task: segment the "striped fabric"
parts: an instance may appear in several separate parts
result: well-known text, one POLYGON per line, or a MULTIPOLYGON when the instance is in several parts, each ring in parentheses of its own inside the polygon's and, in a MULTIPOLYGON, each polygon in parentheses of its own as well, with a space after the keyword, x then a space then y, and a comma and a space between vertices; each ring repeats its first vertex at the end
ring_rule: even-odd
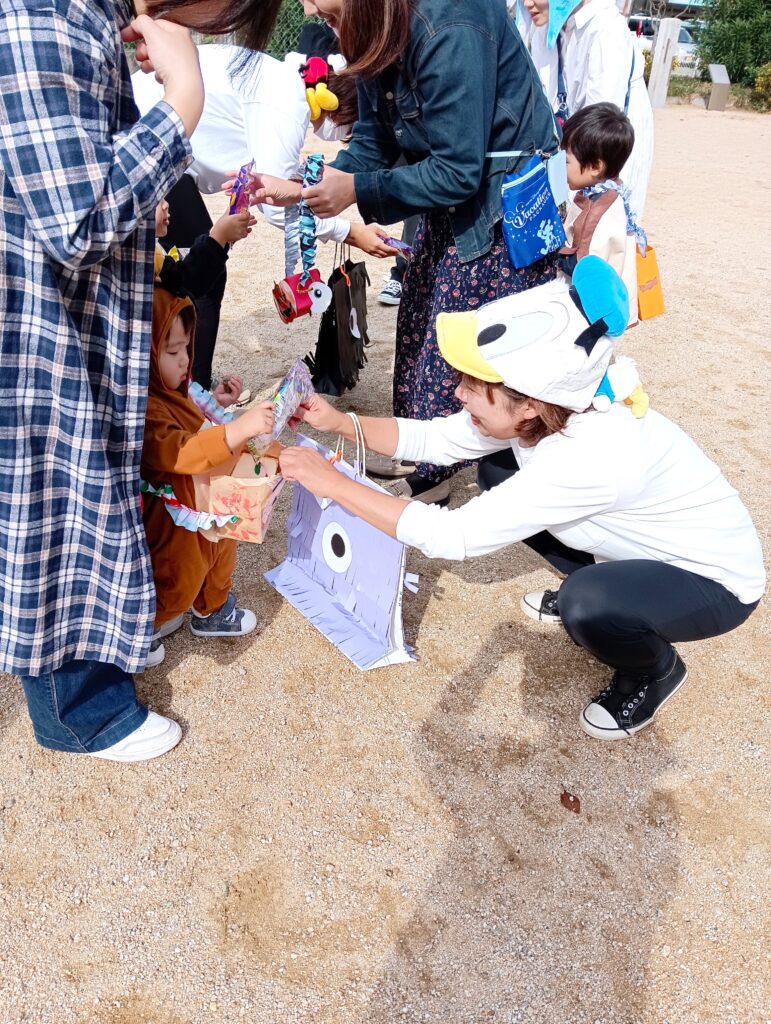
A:
POLYGON ((37 675, 75 659, 94 659, 134 671, 144 666, 154 617, 154 589, 139 507, 139 466, 148 383, 154 240, 154 208, 190 163, 190 147, 177 114, 162 102, 139 121, 117 28, 130 17, 124 0, 0 0, 0 670, 37 675))

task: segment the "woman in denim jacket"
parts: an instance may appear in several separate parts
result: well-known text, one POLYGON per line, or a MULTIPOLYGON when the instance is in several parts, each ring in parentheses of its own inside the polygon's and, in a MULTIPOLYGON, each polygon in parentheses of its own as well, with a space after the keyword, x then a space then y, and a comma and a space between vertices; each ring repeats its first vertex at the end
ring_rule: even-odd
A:
MULTIPOLYGON (((393 223, 418 213, 425 215, 415 241, 415 253, 407 275, 398 318, 394 383, 394 414, 421 420, 457 412, 457 375, 438 353, 435 324, 438 313, 474 309, 491 300, 541 284, 554 276, 554 257, 547 257, 524 270, 515 269, 508 258, 501 231, 501 184, 504 174, 523 165, 534 151, 555 152, 558 146, 551 109, 504 0, 389 0, 376 5, 344 0, 314 0, 315 12, 337 32, 351 72, 359 76, 359 117, 349 146, 327 169, 323 181, 305 194, 317 216, 335 216, 355 201, 366 222, 393 223)), ((447 503, 450 475, 460 467, 420 466, 396 486, 405 495, 447 503)))

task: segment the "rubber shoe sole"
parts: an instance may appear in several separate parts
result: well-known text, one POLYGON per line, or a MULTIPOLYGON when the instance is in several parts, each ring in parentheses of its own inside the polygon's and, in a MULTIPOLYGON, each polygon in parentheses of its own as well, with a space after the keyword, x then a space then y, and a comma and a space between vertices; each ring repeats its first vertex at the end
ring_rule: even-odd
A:
POLYGON ((676 695, 688 678, 687 669, 682 679, 672 691, 659 704, 650 717, 638 725, 625 730, 621 728, 613 721, 612 716, 608 715, 609 722, 613 722, 607 729, 596 725, 586 718, 586 711, 593 706, 593 702, 585 706, 580 715, 579 724, 582 730, 591 737, 606 741, 621 740, 630 738, 652 724, 656 716, 672 697, 676 695))

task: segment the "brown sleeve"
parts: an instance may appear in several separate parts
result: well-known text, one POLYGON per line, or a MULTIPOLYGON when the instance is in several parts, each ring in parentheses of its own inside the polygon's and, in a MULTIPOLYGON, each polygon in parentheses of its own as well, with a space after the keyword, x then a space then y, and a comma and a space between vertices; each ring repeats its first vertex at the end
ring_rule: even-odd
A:
POLYGON ((224 426, 217 426, 194 433, 184 430, 166 417, 155 417, 150 406, 148 406, 142 461, 143 473, 166 474, 170 473, 189 475, 207 472, 232 458, 233 454, 226 443, 224 426))

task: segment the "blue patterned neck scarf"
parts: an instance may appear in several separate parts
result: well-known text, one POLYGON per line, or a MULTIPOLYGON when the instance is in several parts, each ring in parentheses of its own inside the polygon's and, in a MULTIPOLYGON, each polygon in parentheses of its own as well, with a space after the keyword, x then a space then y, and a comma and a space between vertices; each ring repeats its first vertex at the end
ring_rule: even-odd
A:
POLYGON ((612 179, 608 179, 603 182, 579 190, 579 194, 589 197, 600 195, 608 191, 615 191, 620 197, 624 206, 626 217, 626 232, 635 236, 640 254, 644 257, 647 246, 647 236, 645 232, 637 222, 635 212, 631 209, 630 200, 630 193, 627 186, 612 179))

